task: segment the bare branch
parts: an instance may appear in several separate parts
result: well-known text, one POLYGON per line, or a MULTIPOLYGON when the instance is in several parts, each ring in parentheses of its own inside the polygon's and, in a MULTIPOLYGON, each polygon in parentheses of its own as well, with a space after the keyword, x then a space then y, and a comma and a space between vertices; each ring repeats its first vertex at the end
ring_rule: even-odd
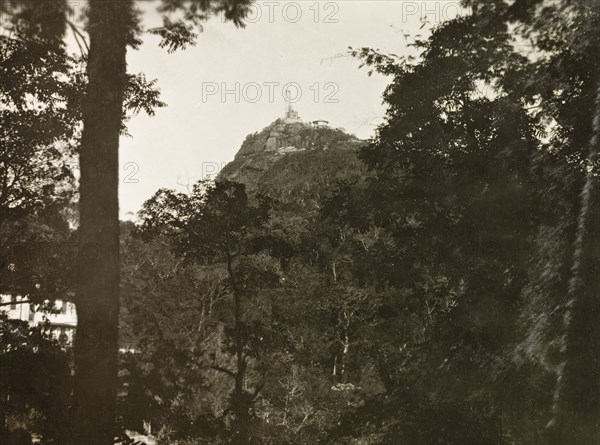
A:
POLYGON ((214 370, 222 372, 234 378, 235 378, 236 374, 230 370, 226 368, 215 365, 210 365, 209 368, 214 370))

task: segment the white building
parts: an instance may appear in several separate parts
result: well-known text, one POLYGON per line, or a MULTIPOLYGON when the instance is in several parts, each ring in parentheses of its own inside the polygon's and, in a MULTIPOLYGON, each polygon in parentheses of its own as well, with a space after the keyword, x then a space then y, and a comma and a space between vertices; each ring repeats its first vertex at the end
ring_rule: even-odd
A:
POLYGON ((27 299, 19 296, 4 295, 0 295, 0 311, 7 313, 9 319, 16 319, 28 322, 30 326, 44 326, 53 338, 67 343, 72 344, 74 337, 77 324, 77 315, 74 303, 59 299, 55 300, 54 311, 50 312, 40 311, 40 305, 29 304, 27 299))

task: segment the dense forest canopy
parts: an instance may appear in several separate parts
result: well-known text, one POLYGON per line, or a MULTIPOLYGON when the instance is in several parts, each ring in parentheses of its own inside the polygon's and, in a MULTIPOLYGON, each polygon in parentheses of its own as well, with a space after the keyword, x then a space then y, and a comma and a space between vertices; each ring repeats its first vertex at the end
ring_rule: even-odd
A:
MULTIPOLYGON (((369 445, 424 444, 589 444, 598 442, 599 381, 600 191, 598 184, 598 151, 600 124, 600 6, 597 1, 464 0, 471 13, 434 25, 429 36, 412 41, 418 57, 400 57, 367 47, 347 50, 360 65, 390 78, 383 96, 387 116, 372 139, 363 142, 339 129, 283 125, 280 120, 247 137, 236 156, 216 181, 199 181, 187 193, 161 188, 145 203, 135 222, 104 220, 106 230, 119 238, 97 238, 94 204, 101 202, 113 210, 115 183, 98 188, 82 179, 79 196, 64 165, 77 152, 94 157, 97 150, 114 152, 128 114, 163 106, 154 84, 141 75, 125 75, 124 64, 116 66, 120 103, 81 104, 84 87, 112 60, 106 49, 81 60, 67 55, 60 30, 23 26, 30 18, 15 14, 16 35, 0 41, 2 54, 13 56, 41 51, 52 57, 5 59, 2 65, 2 174, 6 185, 1 191, 3 256, 2 291, 23 294, 35 301, 58 295, 72 273, 73 257, 56 255, 49 265, 27 257, 39 243, 60 247, 84 238, 114 247, 119 254, 102 259, 113 293, 94 280, 75 301, 90 325, 84 338, 94 343, 94 321, 104 310, 113 318, 107 342, 92 350, 107 358, 97 393, 82 389, 82 382, 95 382, 94 356, 75 347, 75 394, 71 399, 70 354, 35 329, 1 318, 0 372, 12 380, 31 364, 50 363, 39 376, 27 374, 22 386, 0 385, 0 435, 25 429, 56 445, 72 433, 68 428, 49 432, 49 426, 73 409, 78 440, 104 427, 104 445, 122 430, 146 435, 161 444, 356 444, 369 445), (82 408, 98 393, 110 413, 95 423, 82 408), (68 210, 74 200, 87 201, 80 228, 68 224, 68 210), (286 153, 266 149, 273 131, 298 147, 286 153), (113 133, 111 148, 98 143, 97 135, 106 124, 113 133), (46 106, 32 110, 27 100, 35 94, 46 106), (119 344, 130 352, 116 353, 116 320, 120 328, 119 344), (44 398, 27 391, 44 381, 44 398), (121 305, 110 304, 121 287, 121 305), (112 111, 110 123, 99 111, 112 111), (47 72, 62 73, 49 82, 47 72), (87 76, 77 67, 88 63, 87 76), (30 121, 41 123, 28 131, 30 121)), ((183 48, 194 38, 188 24, 213 8, 224 8, 235 23, 242 23, 244 4, 163 1, 164 12, 189 7, 181 23, 167 18, 159 32, 167 49, 183 48)), ((120 29, 121 43, 135 46, 140 21, 120 29)))

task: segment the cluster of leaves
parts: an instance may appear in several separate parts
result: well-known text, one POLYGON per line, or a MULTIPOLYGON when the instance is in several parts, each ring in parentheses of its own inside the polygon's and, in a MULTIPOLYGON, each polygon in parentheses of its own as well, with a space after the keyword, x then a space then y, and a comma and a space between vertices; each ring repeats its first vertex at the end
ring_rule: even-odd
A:
POLYGON ((189 45, 194 45, 198 36, 197 31, 202 31, 202 24, 212 17, 221 14, 225 20, 231 21, 238 27, 245 27, 243 20, 248 13, 251 5, 251 0, 243 0, 215 2, 202 0, 163 0, 159 9, 163 15, 163 23, 161 27, 150 29, 151 33, 158 35, 161 39, 159 46, 166 49, 171 53, 180 49, 184 49, 189 45))
POLYGON ((29 437, 32 433, 42 438, 42 445, 62 445, 70 436, 68 415, 70 403, 71 379, 70 354, 44 333, 44 326, 31 327, 24 321, 7 319, 6 314, 0 312, 0 437, 3 443, 9 440, 8 431, 19 431, 29 437))
MULTIPOLYGON (((417 60, 389 57, 367 48, 352 51, 369 67, 394 78, 384 94, 389 116, 361 158, 377 173, 360 191, 354 186, 343 189, 331 208, 356 228, 376 227, 385 247, 369 260, 376 282, 405 290, 408 300, 392 301, 387 313, 396 314, 408 305, 411 314, 418 314, 416 303, 427 308, 423 338, 407 342, 404 356, 391 359, 393 400, 411 399, 428 401, 413 406, 422 420, 434 409, 436 417, 476 420, 476 425, 460 427, 455 437, 443 423, 430 424, 394 409, 376 420, 385 432, 373 443, 388 443, 405 435, 416 443, 537 443, 547 433, 546 424, 553 415, 551 393, 558 372, 561 319, 565 309, 564 290, 569 279, 570 247, 557 237, 573 238, 576 196, 585 172, 596 168, 587 156, 588 142, 594 131, 597 68, 591 66, 589 56, 598 51, 597 11, 591 3, 531 2, 469 1, 473 13, 436 26, 428 39, 414 43, 421 55, 417 60), (504 424, 491 436, 479 428, 491 421, 504 424), (366 211, 361 214, 344 208, 348 203, 366 211), (425 436, 412 428, 424 428, 434 436, 425 436), (465 434, 480 430, 483 435, 476 439, 465 434), (528 58, 531 49, 538 53, 528 58)), ((595 411, 596 387, 584 395, 583 386, 591 384, 594 347, 581 347, 582 336, 577 336, 576 359, 586 371, 567 392, 580 395, 572 403, 573 416, 587 416, 595 411)), ((362 410, 362 423, 353 413, 341 437, 369 436, 372 411, 362 410)), ((599 205, 597 191, 590 199, 591 225, 599 205)), ((403 336, 390 336, 390 351, 403 336)), ((589 330, 589 324, 581 323, 580 331, 589 330)), ((587 282, 592 292, 597 280, 587 282)), ((373 403, 385 403, 379 396, 373 403)))
POLYGON ((69 271, 74 255, 71 230, 68 222, 73 220, 71 210, 75 193, 74 158, 81 129, 80 120, 80 103, 84 86, 80 60, 68 55, 65 46, 55 35, 53 30, 57 20, 47 20, 40 12, 61 14, 51 6, 39 9, 30 3, 2 17, 8 20, 5 31, 0 37, 0 51, 2 58, 0 69, 0 201, 0 231, 1 247, 0 274, 0 292, 24 295, 38 301, 63 295, 69 290, 69 271))

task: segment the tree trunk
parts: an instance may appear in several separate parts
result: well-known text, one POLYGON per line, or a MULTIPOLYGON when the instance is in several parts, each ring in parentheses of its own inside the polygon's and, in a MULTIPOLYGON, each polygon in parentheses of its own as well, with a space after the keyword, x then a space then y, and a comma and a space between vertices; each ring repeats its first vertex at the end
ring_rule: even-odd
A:
POLYGON ((348 333, 347 332, 347 328, 346 326, 344 333, 344 338, 342 346, 343 346, 342 350, 341 369, 341 373, 342 383, 347 383, 346 366, 347 359, 347 355, 349 351, 350 342, 348 333))
POLYGON ((6 421, 6 410, 8 405, 9 397, 8 385, 3 382, 0 382, 0 437, 4 442, 7 436, 6 421))
POLYGON ((78 324, 74 347, 75 371, 75 382, 72 445, 112 445, 115 434, 116 400, 118 361, 119 263, 118 175, 118 154, 123 100, 126 77, 126 31, 129 20, 129 1, 89 0, 89 26, 90 46, 87 69, 89 84, 83 108, 83 131, 80 152, 80 213, 78 267, 78 283, 76 299, 78 324))
POLYGON ((236 281, 233 269, 233 257, 227 252, 227 266, 233 292, 234 302, 234 326, 235 338, 236 362, 235 385, 231 400, 234 417, 234 430, 233 445, 248 445, 249 441, 249 412, 251 401, 250 395, 244 390, 243 386, 247 364, 243 352, 244 344, 242 328, 241 291, 236 281))
MULTIPOLYGON (((570 280, 567 293, 567 303, 564 318, 565 328, 564 347, 565 359, 559 367, 558 378, 554 395, 553 418, 549 424, 551 441, 556 444, 584 444, 600 443, 600 438, 598 420, 600 416, 600 192, 598 173, 586 172, 580 197, 580 207, 577 223, 570 280)), ((596 85, 592 134, 589 144, 588 163, 593 166, 598 160, 600 137, 600 80, 596 85)))
POLYGON ((235 377, 235 385, 232 400, 233 410, 235 418, 235 435, 233 443, 236 445, 247 445, 249 442, 249 432, 248 428, 250 401, 249 394, 245 391, 243 387, 246 369, 246 362, 243 353, 243 342, 241 328, 241 299, 238 292, 234 290, 235 333, 236 353, 236 359, 237 367, 235 377))

